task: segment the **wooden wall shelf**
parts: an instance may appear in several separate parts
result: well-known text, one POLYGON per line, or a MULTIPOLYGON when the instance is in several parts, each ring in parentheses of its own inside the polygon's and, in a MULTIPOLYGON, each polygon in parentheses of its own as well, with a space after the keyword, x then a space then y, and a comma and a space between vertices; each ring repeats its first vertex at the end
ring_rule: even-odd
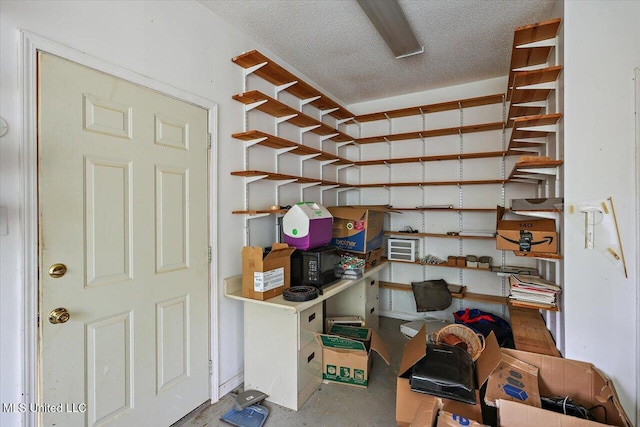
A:
POLYGON ((457 213, 464 212, 491 212, 495 213, 497 209, 495 208, 457 208, 453 207, 449 208, 445 207, 425 207, 403 208, 393 207, 394 210, 405 211, 438 211, 459 212, 457 213))
POLYGON ((362 161, 352 162, 357 166, 383 165, 387 164, 410 163, 441 161, 461 160, 487 158, 521 155, 525 153, 524 152, 513 150, 511 151, 499 151, 487 152, 467 153, 443 155, 424 156, 405 158, 399 158, 375 160, 362 161))
POLYGON ((256 180, 263 179, 274 181, 291 181, 291 183, 304 184, 315 184, 324 186, 341 187, 347 187, 347 185, 332 181, 310 178, 264 171, 252 170, 245 171, 241 171, 231 172, 231 175, 240 176, 247 178, 255 178, 256 180))
POLYGON ((256 144, 275 149, 281 149, 292 148, 288 153, 304 156, 314 155, 313 159, 320 161, 333 161, 333 164, 344 165, 354 164, 355 163, 339 156, 319 150, 282 138, 274 136, 258 130, 250 130, 250 131, 232 134, 232 137, 243 141, 257 141, 256 144))
POLYGON ((256 68, 251 72, 276 86, 281 86, 296 83, 284 89, 285 91, 302 100, 310 100, 309 104, 317 108, 322 111, 330 111, 328 114, 339 120, 347 120, 355 117, 352 113, 316 89, 265 56, 256 50, 253 50, 235 57, 231 60, 236 64, 246 69, 256 68))
POLYGON ((547 114, 530 116, 516 117, 511 120, 513 128, 509 142, 509 150, 516 150, 520 148, 533 147, 538 147, 542 144, 539 140, 545 138, 556 131, 549 130, 547 127, 552 126, 556 126, 562 117, 561 113, 547 114))
POLYGON ((419 139, 442 136, 463 134, 470 133, 490 131, 503 129, 505 126, 503 122, 494 122, 492 123, 478 124, 455 127, 438 129, 426 130, 396 134, 381 135, 377 136, 355 139, 356 144, 365 144, 391 142, 404 140, 419 139))
POLYGON ((392 260, 384 259, 387 261, 393 263, 412 264, 425 266, 432 267, 441 267, 459 269, 464 269, 480 271, 487 272, 492 272, 491 268, 480 268, 476 267, 458 266, 451 266, 446 263, 438 264, 426 264, 419 261, 412 262, 408 261, 392 260))
POLYGON ((280 118, 296 126, 303 128, 310 128, 310 132, 326 137, 335 142, 349 142, 355 140, 345 133, 340 131, 293 108, 256 90, 241 94, 237 94, 232 97, 235 100, 277 118, 280 118))
MULTIPOLYGON (((464 285, 461 293, 452 293, 452 297, 458 299, 463 299, 473 301, 493 304, 506 305, 507 303, 507 297, 489 295, 467 292, 464 285)), ((413 291, 411 285, 401 283, 380 281, 378 286, 382 289, 387 289, 408 292, 412 293, 413 291)))
POLYGON ((509 97, 511 100, 508 116, 508 126, 512 124, 511 119, 519 116, 540 114, 544 107, 529 107, 518 105, 522 103, 547 100, 550 92, 556 88, 538 89, 530 86, 556 82, 562 69, 562 65, 529 71, 523 71, 515 73, 511 85, 509 97), (528 113, 527 109, 531 109, 528 113))
POLYGON ((401 232, 385 231, 384 235, 390 236, 407 238, 416 237, 427 237, 438 238, 461 239, 468 239, 491 240, 495 240, 495 236, 474 236, 456 235, 452 235, 441 233, 405 233, 401 232))
POLYGON ((542 181, 557 175, 557 168, 563 164, 563 160, 547 160, 545 161, 539 161, 519 162, 515 164, 509 178, 510 181, 522 180, 527 181, 542 181))
POLYGON ((453 181, 439 181, 417 182, 407 182, 387 183, 365 184, 354 185, 355 188, 379 188, 396 187, 429 186, 451 186, 476 185, 505 184, 509 182, 508 180, 497 179, 493 180, 475 180, 453 181))
POLYGON ((504 99, 504 94, 497 94, 485 96, 444 102, 412 107, 366 114, 355 116, 355 120, 360 123, 367 122, 419 115, 437 112, 450 111, 450 110, 502 103, 504 99))

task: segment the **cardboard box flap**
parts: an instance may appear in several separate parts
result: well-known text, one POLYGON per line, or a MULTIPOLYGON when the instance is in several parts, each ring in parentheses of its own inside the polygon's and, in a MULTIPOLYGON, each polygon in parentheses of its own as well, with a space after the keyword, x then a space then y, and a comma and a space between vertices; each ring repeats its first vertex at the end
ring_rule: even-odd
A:
POLYGON ((382 338, 377 334, 375 330, 372 330, 371 339, 371 349, 380 355, 385 362, 390 366, 390 356, 388 348, 382 338))
POLYGON ((367 341, 371 340, 372 329, 368 328, 349 326, 347 325, 333 324, 327 333, 329 335, 337 335, 342 337, 356 340, 361 341, 367 341))
POLYGON ((439 412, 441 402, 437 399, 423 399, 415 412, 413 419, 411 423, 411 427, 430 427, 434 426, 437 417, 439 412))
POLYGON ((486 387, 485 402, 490 406, 495 406, 497 400, 510 400, 519 402, 530 406, 541 407, 541 401, 538 383, 538 376, 539 368, 526 362, 517 359, 507 354, 502 354, 502 360, 490 376, 486 387))
MULTIPOLYGON (((613 405, 617 411, 619 418, 619 423, 629 427, 633 427, 631 421, 622 407, 613 383, 608 377, 597 368, 594 367, 595 372, 606 382, 602 387, 597 395, 595 396, 597 401, 604 405, 614 404, 613 405)), ((614 419, 617 417, 609 415, 610 419, 614 419)))
POLYGON ((485 347, 478 359, 476 361, 476 373, 477 387, 480 388, 485 383, 502 359, 502 353, 494 333, 493 330, 485 339, 485 347))
POLYGON ((334 335, 316 334, 318 340, 320 344, 323 348, 329 348, 337 352, 346 352, 344 353, 361 352, 367 354, 366 348, 363 342, 342 337, 334 335))
POLYGON ((247 246, 243 247, 242 252, 243 259, 248 259, 255 262, 256 261, 262 261, 263 257, 263 249, 262 247, 252 246, 247 246))
POLYGON ((274 243, 270 252, 265 256, 264 260, 272 260, 282 258, 286 258, 290 256, 296 249, 295 247, 290 247, 286 244, 278 243, 274 243))
POLYGON ((592 427, 601 426, 603 425, 595 422, 550 411, 514 402, 503 400, 498 400, 499 411, 499 423, 500 427, 536 427, 540 426, 551 427, 592 427))
POLYGON ((426 354, 427 335, 426 334, 426 325, 423 325, 413 338, 406 343, 404 349, 399 371, 399 377, 406 377, 407 373, 412 367, 416 363, 423 358, 426 354))

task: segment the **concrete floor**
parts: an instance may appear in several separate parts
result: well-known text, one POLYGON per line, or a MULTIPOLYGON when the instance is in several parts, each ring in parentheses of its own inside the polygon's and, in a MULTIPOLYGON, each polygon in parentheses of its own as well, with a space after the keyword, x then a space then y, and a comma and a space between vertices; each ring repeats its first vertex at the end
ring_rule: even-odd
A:
MULTIPOLYGON (((366 389, 331 383, 321 385, 299 411, 294 411, 266 401, 262 403, 269 411, 264 427, 294 426, 329 427, 347 426, 352 427, 395 427, 395 401, 396 379, 406 338, 400 333, 400 325, 407 321, 381 317, 378 332, 388 346, 391 357, 391 364, 387 365, 379 355, 373 353, 372 367, 369 378, 369 385, 366 389)), ((184 427, 229 426, 224 422, 219 418, 233 407, 233 398, 226 394, 218 403, 201 409, 190 417, 175 426, 184 427)))

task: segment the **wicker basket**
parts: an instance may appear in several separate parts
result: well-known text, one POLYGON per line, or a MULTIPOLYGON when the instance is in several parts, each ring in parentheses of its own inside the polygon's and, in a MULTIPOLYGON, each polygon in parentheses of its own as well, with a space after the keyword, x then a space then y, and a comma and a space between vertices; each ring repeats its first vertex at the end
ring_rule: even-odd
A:
POLYGON ((478 359, 485 347, 485 341, 483 336, 477 333, 468 327, 460 324, 451 324, 444 327, 437 332, 435 339, 436 343, 444 343, 443 337, 449 334, 452 334, 464 341, 467 345, 467 351, 474 362, 478 359))

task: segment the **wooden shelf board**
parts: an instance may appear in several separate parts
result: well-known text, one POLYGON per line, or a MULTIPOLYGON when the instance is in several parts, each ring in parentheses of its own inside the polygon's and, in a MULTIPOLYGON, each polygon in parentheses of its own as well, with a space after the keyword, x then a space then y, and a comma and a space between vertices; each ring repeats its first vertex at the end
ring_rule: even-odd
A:
POLYGON ((485 152, 439 155, 403 158, 385 159, 364 161, 352 162, 357 166, 383 165, 387 164, 412 163, 440 161, 465 160, 470 159, 490 158, 508 156, 519 155, 523 154, 522 152, 512 151, 495 151, 491 152, 485 152))
POLYGON ((452 235, 440 233, 405 233, 401 232, 385 231, 384 235, 390 236, 407 237, 405 238, 418 237, 428 237, 439 238, 462 239, 474 239, 495 240, 495 236, 468 236, 452 235))
MULTIPOLYGON (((467 292, 467 287, 463 285, 461 293, 451 293, 452 297, 456 299, 464 299, 478 302, 482 302, 494 304, 505 305, 507 304, 507 299, 506 297, 467 292)), ((387 289, 413 293, 411 285, 400 283, 379 281, 379 287, 383 289, 387 289)))
POLYGON ((440 208, 421 207, 407 208, 398 208, 394 207, 393 210, 404 211, 434 211, 457 212, 485 212, 489 213, 492 212, 496 212, 496 208, 454 208, 456 207, 448 208, 444 207, 440 208))
POLYGON ((255 130, 250 130, 250 131, 233 134, 232 137, 239 140, 248 141, 263 138, 267 138, 257 144, 270 148, 277 149, 296 147, 288 153, 299 155, 309 155, 314 154, 318 155, 314 159, 322 161, 327 160, 335 160, 334 164, 353 164, 353 162, 338 156, 297 143, 283 138, 277 137, 261 131, 255 130))
MULTIPOLYGON (((510 67, 511 72, 514 73, 514 70, 538 65, 547 64, 552 47, 550 46, 539 46, 541 47, 521 48, 513 47, 512 52, 510 67)), ((511 78, 509 82, 514 81, 511 78)))
POLYGON ((507 117, 508 117, 507 127, 512 127, 514 123, 514 119, 520 117, 524 116, 541 115, 545 108, 546 107, 537 107, 522 105, 515 104, 511 104, 508 113, 507 117))
POLYGON ((551 334, 547 328, 541 315, 537 309, 519 307, 509 304, 508 306, 510 314, 510 321, 512 328, 516 349, 530 352, 543 354, 552 356, 561 357, 559 350, 558 350, 551 334))
POLYGON ((232 59, 233 62, 246 69, 264 63, 266 64, 254 71, 254 74, 277 86, 298 82, 284 90, 302 100, 320 97, 309 104, 323 111, 336 108, 339 109, 328 114, 332 117, 343 120, 355 116, 345 108, 291 73, 256 50, 242 54, 232 59))
MULTIPOLYGON (((535 171, 537 169, 544 169, 557 168, 563 164, 563 160, 546 160, 544 161, 537 161, 519 162, 515 164, 509 176, 509 180, 510 179, 522 178, 518 176, 523 174, 528 176, 533 175, 537 175, 535 171)), ((542 180, 551 175, 542 173, 538 174, 542 180)))
POLYGON ((389 262, 408 264, 422 265, 432 267, 442 267, 460 269, 465 269, 481 271, 487 272, 491 272, 491 268, 482 268, 462 266, 451 266, 446 263, 436 264, 425 264, 418 261, 413 262, 396 260, 386 260, 389 262))
POLYGON ((513 88, 515 89, 537 84, 554 82, 558 79, 559 75, 562 70, 562 66, 554 66, 535 70, 515 72, 512 84, 513 88))
POLYGON ((348 187, 348 185, 332 181, 323 180, 278 173, 255 170, 247 170, 245 171, 241 171, 231 172, 232 176, 250 177, 265 176, 265 179, 274 181, 289 180, 295 180, 295 182, 300 184, 311 183, 318 183, 321 185, 335 185, 339 187, 348 187))
POLYGON ((330 126, 276 100, 256 90, 240 94, 236 94, 231 98, 246 105, 264 101, 267 101, 255 107, 260 111, 278 118, 292 116, 294 116, 286 121, 296 126, 303 127, 318 126, 309 132, 324 136, 335 134, 337 135, 329 138, 335 142, 346 142, 355 140, 348 135, 335 129, 330 126))
POLYGON ((535 89, 521 88, 523 89, 515 88, 511 93, 511 99, 510 99, 512 103, 524 103, 533 102, 544 101, 548 99, 550 94, 554 89, 545 89, 541 88, 535 89))
POLYGON ((286 209, 261 209, 257 210, 236 210, 232 211, 232 214, 246 214, 250 215, 267 214, 284 214, 289 211, 286 209))
POLYGON ((562 113, 554 113, 552 114, 548 114, 534 115, 518 117, 513 119, 513 125, 515 130, 528 127, 556 125, 562 117, 562 113))
POLYGON ((388 183, 362 184, 352 186, 358 188, 371 188, 400 187, 423 186, 438 186, 461 185, 479 185, 500 184, 504 184, 508 182, 508 180, 497 179, 495 180, 477 180, 455 181, 441 181, 419 182, 410 182, 388 183))
POLYGON ((561 259, 564 257, 560 254, 552 253, 544 253, 526 252, 514 251, 514 254, 519 257, 533 258, 548 259, 561 259))
POLYGON ((374 137, 359 138, 355 140, 356 143, 361 144, 388 142, 413 139, 417 139, 460 134, 499 130, 504 128, 504 122, 494 122, 492 123, 469 125, 458 127, 435 129, 395 134, 372 136, 374 137))
POLYGON ((379 112, 355 116, 356 122, 368 122, 380 120, 385 120, 389 118, 397 118, 425 114, 459 109, 460 108, 465 108, 502 103, 504 94, 495 94, 486 96, 445 102, 393 110, 379 112))
POLYGON ((561 23, 561 18, 555 18, 543 22, 517 27, 514 31, 513 47, 520 46, 531 43, 555 38, 561 23))

